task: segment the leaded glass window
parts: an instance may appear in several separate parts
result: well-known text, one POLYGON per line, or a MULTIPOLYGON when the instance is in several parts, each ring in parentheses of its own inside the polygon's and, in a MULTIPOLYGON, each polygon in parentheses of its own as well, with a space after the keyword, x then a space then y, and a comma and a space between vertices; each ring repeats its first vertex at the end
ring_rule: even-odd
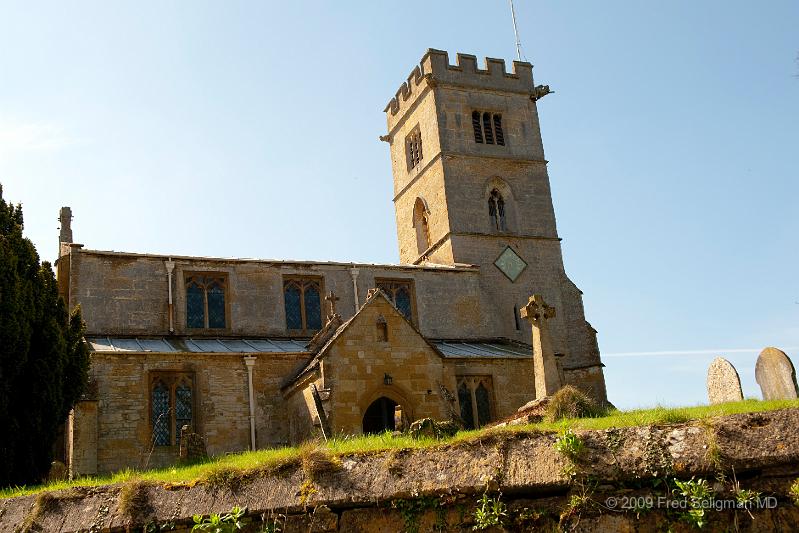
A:
POLYGON ((150 405, 152 440, 153 444, 157 446, 169 446, 179 444, 181 428, 185 425, 194 426, 194 397, 193 374, 183 372, 156 372, 151 374, 150 387, 150 405))
POLYGON ((208 328, 225 328, 226 323, 225 318, 225 300, 224 287, 216 280, 207 288, 208 310, 208 328))
POLYGON ((162 381, 158 381, 152 389, 151 406, 153 441, 156 446, 170 445, 170 424, 171 420, 170 409, 170 392, 168 388, 162 381))
POLYGON ((228 280, 224 274, 214 273, 196 273, 186 275, 186 307, 187 327, 194 329, 223 329, 227 327, 225 294, 228 280))
POLYGON ((413 297, 413 282, 410 280, 386 280, 376 279, 376 286, 383 291, 397 308, 409 321, 414 322, 415 305, 413 297))
POLYGON ((322 285, 322 280, 318 278, 293 277, 284 279, 284 305, 286 317, 286 326, 289 331, 302 334, 309 333, 321 329, 322 323, 321 301, 322 285))
POLYGON ((492 378, 489 376, 458 376, 458 400, 460 407, 461 417, 466 428, 471 429, 481 427, 488 423, 492 420, 492 408, 491 404, 492 390, 492 378))
POLYGON ((284 290, 284 296, 286 319, 286 327, 290 330, 299 330, 303 329, 301 302, 301 290, 299 286, 293 283, 287 284, 284 290))
POLYGON ((193 282, 187 283, 186 292, 187 320, 187 327, 192 328, 205 328, 205 312, 204 293, 203 288, 193 282))
POLYGON ((191 426, 192 418, 192 393, 191 386, 186 383, 180 383, 175 389, 175 429, 176 441, 179 443, 182 428, 185 424, 191 426))

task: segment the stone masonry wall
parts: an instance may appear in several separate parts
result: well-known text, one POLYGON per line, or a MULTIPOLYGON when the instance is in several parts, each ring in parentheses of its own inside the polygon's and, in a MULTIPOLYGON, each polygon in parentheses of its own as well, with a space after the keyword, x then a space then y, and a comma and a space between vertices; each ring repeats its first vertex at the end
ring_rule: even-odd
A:
MULTIPOLYGON (((287 336, 282 286, 284 276, 314 276, 322 278, 323 292, 333 291, 340 299, 336 308, 346 321, 355 313, 355 297, 351 275, 352 265, 329 263, 289 263, 249 260, 235 260, 196 258, 173 258, 176 264, 173 280, 173 294, 176 334, 223 336, 229 335, 266 336, 287 336), (223 330, 188 330, 186 326, 184 278, 186 273, 199 271, 224 272, 228 277, 227 303, 229 327, 223 330)), ((88 328, 87 335, 168 335, 168 291, 166 257, 78 250, 73 248, 71 256, 71 307, 80 304, 88 328)), ((375 287, 375 278, 412 280, 414 284, 418 326, 426 336, 437 338, 492 337, 496 333, 474 318, 480 314, 462 315, 457 311, 467 304, 471 310, 481 305, 479 271, 473 268, 427 268, 407 266, 355 265, 358 272, 358 302, 363 304, 369 289, 375 287)))
MULTIPOLYGON (((491 397, 492 415, 493 420, 502 419, 515 413, 522 406, 534 398, 534 367, 532 358, 524 359, 492 359, 465 358, 461 359, 445 359, 446 386, 451 393, 457 397, 457 376, 491 376, 493 388, 491 397)), ((460 406, 456 404, 459 413, 460 406)))
POLYGON ((799 527, 799 509, 790 488, 799 475, 799 409, 769 412, 741 414, 689 423, 576 432, 582 444, 580 454, 571 458, 555 449, 557 434, 530 432, 496 434, 469 441, 423 449, 394 450, 344 456, 320 473, 304 469, 299 460, 278 470, 257 472, 234 485, 197 483, 107 486, 72 489, 10 499, 0 500, 0 531, 13 531, 24 522, 43 532, 107 531, 117 533, 170 522, 178 533, 189 532, 193 515, 226 512, 234 506, 247 507, 253 522, 248 533, 276 523, 284 533, 415 531, 472 532, 482 494, 506 505, 505 531, 580 531, 584 532, 647 531, 695 532, 686 509, 653 502, 682 502, 673 480, 704 480, 713 499, 700 502, 736 502, 735 487, 760 492, 762 502, 772 508, 706 508, 703 531, 796 531, 799 527), (130 496, 134 493, 137 505, 131 509, 130 496))
POLYGON ((331 413, 330 424, 334 433, 356 434, 361 433, 364 413, 371 403, 384 395, 402 405, 404 412, 409 420, 430 417, 437 419, 447 419, 447 411, 439 389, 439 384, 444 382, 442 359, 390 304, 382 297, 375 297, 336 340, 321 362, 324 388, 330 390, 331 413), (388 328, 388 342, 377 342, 377 325, 378 316, 385 318, 388 328), (384 374, 390 375, 393 381, 391 385, 384 384, 384 374))
MULTIPOLYGON (((209 455, 246 450, 250 445, 249 411, 246 367, 239 354, 157 354, 95 353, 92 357, 91 373, 98 386, 98 410, 97 469, 100 474, 131 467, 161 467, 177 462, 178 446, 151 446, 149 373, 153 371, 177 371, 194 373, 194 429, 205 439, 209 455)), ((279 389, 283 379, 307 358, 307 354, 259 354, 253 372, 256 407, 257 447, 282 445, 288 442, 288 415, 279 389)))

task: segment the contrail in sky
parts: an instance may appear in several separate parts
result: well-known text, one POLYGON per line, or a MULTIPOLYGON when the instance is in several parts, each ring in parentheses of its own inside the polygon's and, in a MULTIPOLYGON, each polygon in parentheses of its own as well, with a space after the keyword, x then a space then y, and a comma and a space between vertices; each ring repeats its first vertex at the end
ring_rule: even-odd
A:
MULTIPOLYGON (((662 356, 696 355, 707 354, 716 354, 721 356, 732 353, 758 353, 763 349, 759 348, 734 348, 736 349, 695 350, 658 351, 641 352, 629 352, 607 353, 602 354, 602 357, 639 357, 662 356)), ((799 350, 799 347, 786 347, 781 349, 784 351, 795 350, 799 350)))

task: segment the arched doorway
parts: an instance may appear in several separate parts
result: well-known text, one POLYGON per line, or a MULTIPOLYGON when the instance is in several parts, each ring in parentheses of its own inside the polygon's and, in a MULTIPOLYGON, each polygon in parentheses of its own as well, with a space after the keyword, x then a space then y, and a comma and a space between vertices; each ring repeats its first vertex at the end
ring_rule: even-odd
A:
POLYGON ((363 433, 368 434, 374 434, 381 433, 388 430, 392 432, 395 428, 395 423, 394 416, 395 408, 398 404, 394 401, 386 397, 380 397, 371 404, 367 409, 363 418, 363 433))

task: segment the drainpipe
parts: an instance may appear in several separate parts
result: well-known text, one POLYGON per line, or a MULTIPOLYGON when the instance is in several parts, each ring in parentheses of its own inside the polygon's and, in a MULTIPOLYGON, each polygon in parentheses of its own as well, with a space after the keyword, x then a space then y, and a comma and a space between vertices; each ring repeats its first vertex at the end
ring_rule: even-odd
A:
POLYGON ((175 264, 170 257, 165 263, 168 275, 168 306, 169 326, 169 330, 170 334, 174 332, 174 310, 173 306, 172 283, 172 276, 175 264))
POLYGON ((354 294, 354 311, 356 315, 359 310, 359 305, 358 288, 357 279, 359 272, 358 268, 350 268, 350 272, 352 279, 354 294))
POLYGON ((248 377, 249 416, 250 426, 250 446, 253 451, 256 449, 255 412, 255 404, 253 386, 253 368, 257 359, 255 356, 245 356, 243 359, 246 366, 248 377))

